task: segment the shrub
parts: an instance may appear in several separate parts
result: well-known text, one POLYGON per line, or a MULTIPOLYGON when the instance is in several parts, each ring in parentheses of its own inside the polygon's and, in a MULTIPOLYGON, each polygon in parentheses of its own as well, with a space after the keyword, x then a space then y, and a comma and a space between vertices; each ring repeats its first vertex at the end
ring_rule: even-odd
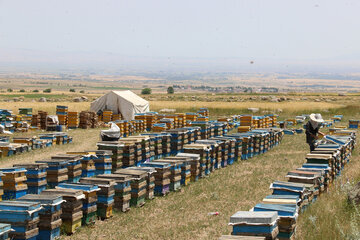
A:
POLYGON ((26 92, 24 91, 26 90, 22 89, 18 92, 26 92))
POLYGON ((33 91, 33 92, 38 93, 40 91, 36 89, 34 90, 33 91))
POLYGON ((8 90, 7 88, 7 92, 13 92, 13 89, 9 88, 8 90))
POLYGON ((68 91, 72 92, 75 92, 75 89, 71 89, 68 91))
POLYGON ((52 90, 49 88, 42 91, 45 93, 51 93, 52 90))
POLYGON ((81 90, 80 93, 85 93, 85 91, 83 90, 81 90))
POLYGON ((170 94, 174 94, 174 89, 171 85, 169 88, 168 86, 167 93, 170 94))
POLYGON ((151 88, 144 88, 143 90, 142 88, 141 94, 142 94, 146 95, 151 94, 152 91, 151 88))

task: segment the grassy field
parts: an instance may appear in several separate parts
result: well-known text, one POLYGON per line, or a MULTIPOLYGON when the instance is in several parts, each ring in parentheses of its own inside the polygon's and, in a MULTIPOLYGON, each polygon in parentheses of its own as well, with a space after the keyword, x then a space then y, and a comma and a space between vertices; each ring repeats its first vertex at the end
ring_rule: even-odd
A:
POLYGON ((116 213, 112 219, 104 222, 98 221, 94 227, 84 228, 74 235, 64 239, 101 239, 105 238, 111 239, 216 239, 222 234, 229 234, 232 230, 227 225, 230 216, 238 210, 248 210, 265 196, 270 193, 269 186, 274 179, 285 180, 284 177, 289 169, 293 169, 304 162, 304 157, 308 149, 305 143, 303 134, 294 136, 285 136, 283 143, 267 153, 253 158, 247 161, 242 161, 220 170, 213 172, 210 176, 183 188, 180 192, 172 193, 168 196, 156 198, 155 200, 147 202, 143 208, 133 208, 127 213, 116 213), (208 212, 219 211, 220 216, 208 216, 208 212))
MULTIPOLYGON (((308 151, 304 135, 286 136, 281 144, 265 154, 253 158, 247 161, 241 161, 231 166, 214 172, 210 176, 183 188, 180 192, 172 193, 167 196, 150 201, 142 208, 133 208, 127 214, 116 212, 113 218, 107 221, 99 221, 92 227, 82 227, 78 233, 71 236, 62 236, 63 239, 196 239, 216 239, 221 235, 230 233, 231 229, 227 224, 231 215, 239 210, 248 210, 263 198, 270 193, 269 184, 275 180, 284 180, 287 172, 300 166, 305 162, 305 156, 308 151), (220 211, 220 216, 209 216, 208 212, 220 211)), ((343 234, 351 234, 355 236, 359 222, 351 219, 356 217, 360 219, 353 208, 346 203, 346 194, 343 185, 348 180, 354 182, 360 178, 360 170, 359 151, 357 147, 351 162, 342 173, 342 177, 330 188, 329 193, 325 194, 303 214, 299 216, 298 227, 298 239, 346 239, 343 234)), ((81 130, 68 131, 75 141, 71 144, 47 148, 0 160, 0 167, 8 167, 16 163, 33 162, 37 160, 48 158, 57 153, 95 149, 96 143, 99 139, 99 129, 81 130)), ((186 111, 206 105, 210 108, 210 113, 214 117, 224 114, 237 114, 244 111, 248 107, 255 107, 247 103, 224 103, 174 102, 170 101, 162 102, 153 101, 151 105, 153 110, 163 108, 176 108, 186 111)), ((36 110, 46 110, 54 114, 56 104, 68 105, 70 110, 81 111, 89 108, 89 102, 78 103, 60 102, 43 103, 23 102, 4 103, 1 107, 16 110, 20 107, 32 107, 36 110)), ((328 118, 336 113, 346 115, 341 125, 346 125, 349 118, 360 119, 360 107, 356 105, 341 106, 333 103, 317 103, 316 108, 328 118)), ((262 109, 283 108, 282 119, 303 113, 313 111, 313 106, 306 103, 271 103, 267 104, 255 103, 262 109)), ((30 136, 35 133, 26 133, 30 136)))

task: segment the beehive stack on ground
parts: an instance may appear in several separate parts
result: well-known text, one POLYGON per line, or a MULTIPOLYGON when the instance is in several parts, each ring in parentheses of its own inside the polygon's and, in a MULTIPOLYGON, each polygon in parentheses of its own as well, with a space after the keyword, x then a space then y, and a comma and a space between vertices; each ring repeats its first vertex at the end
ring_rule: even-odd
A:
POLYGON ((38 163, 44 163, 48 165, 48 167, 46 171, 47 173, 46 180, 47 178, 47 183, 50 188, 54 188, 56 186, 60 183, 64 183, 64 182, 68 181, 68 167, 67 169, 68 162, 67 160, 57 159, 51 159, 47 160, 40 160, 35 162, 38 163))
POLYGON ((131 175, 117 174, 103 174, 96 177, 100 178, 111 179, 115 181, 116 182, 115 189, 114 204, 114 208, 119 210, 123 212, 126 212, 130 210, 131 190, 131 183, 132 179, 131 175))
POLYGON ((83 200, 82 210, 83 214, 82 221, 82 225, 89 225, 94 224, 97 218, 97 191, 99 191, 100 190, 98 186, 94 185, 85 184, 73 183, 62 183, 57 186, 57 190, 62 188, 67 189, 81 190, 83 193, 85 197, 83 200))
POLYGON ((155 183, 154 194, 159 196, 163 196, 169 193, 170 189, 170 176, 171 174, 170 169, 171 165, 167 163, 163 163, 159 162, 158 163, 152 162, 148 162, 150 163, 144 163, 140 165, 146 167, 151 167, 155 168, 156 172, 154 175, 155 179, 155 183))
POLYGON ((199 154, 189 153, 179 153, 175 156, 178 157, 190 159, 187 161, 189 161, 191 166, 190 170, 191 174, 191 178, 190 178, 192 182, 198 181, 200 173, 200 156, 199 154))
POLYGON ((40 203, 36 202, 18 201, 4 201, 0 203, 0 222, 2 223, 11 224, 11 227, 14 231, 9 232, 9 237, 12 239, 34 239, 38 236, 39 232, 38 224, 40 220, 39 217, 39 212, 41 211, 41 207, 40 203))
POLYGON ((170 173, 171 173, 169 177, 170 179, 170 191, 177 191, 181 189, 181 178, 182 180, 181 173, 181 165, 183 164, 177 161, 166 159, 161 159, 153 161, 155 163, 167 163, 171 165, 170 169, 170 173))
POLYGON ((141 161, 142 156, 141 155, 141 142, 133 139, 124 139, 126 138, 120 140, 122 141, 118 142, 121 143, 123 145, 122 162, 122 166, 125 167, 134 166, 135 164, 135 162, 141 161))
POLYGON ((275 239, 279 232, 278 227, 277 221, 278 215, 276 211, 270 212, 260 212, 244 211, 240 211, 231 216, 229 225, 233 226, 232 235, 249 236, 249 237, 254 236, 259 236, 266 237, 266 239, 275 239))
POLYGON ((54 156, 51 157, 51 159, 63 160, 67 161, 67 172, 68 178, 67 182, 74 183, 78 182, 81 176, 82 172, 82 167, 81 162, 82 156, 77 153, 69 153, 65 154, 58 154, 54 156))
POLYGON ((47 183, 46 177, 47 175, 46 170, 48 166, 44 163, 35 163, 31 164, 16 164, 12 166, 20 168, 25 168, 26 170, 26 174, 25 172, 26 178, 27 178, 26 183, 28 187, 27 194, 40 194, 42 191, 46 189, 47 183))
POLYGON ((83 200, 85 197, 82 191, 73 189, 58 188, 56 189, 48 189, 42 192, 41 195, 60 196, 66 201, 61 204, 61 208, 62 212, 61 215, 62 223, 61 230, 66 234, 70 235, 76 232, 82 225, 83 212, 82 210, 83 204, 83 200))
POLYGON ((91 122, 90 113, 86 111, 81 111, 79 117, 79 128, 86 129, 90 128, 91 126, 91 122))
POLYGON ((95 156, 90 154, 85 154, 87 155, 82 155, 81 164, 82 168, 81 166, 82 172, 81 177, 91 177, 95 176, 95 170, 96 172, 95 164, 94 160, 95 156))
POLYGON ((112 152, 112 172, 114 172, 122 167, 123 156, 124 150, 125 145, 118 142, 101 142, 97 143, 98 150, 111 150, 112 152))
POLYGON ((131 181, 131 196, 130 205, 135 207, 139 207, 144 205, 145 203, 145 199, 147 191, 146 189, 147 185, 147 183, 146 179, 148 174, 144 171, 139 170, 127 169, 121 169, 115 172, 116 174, 125 175, 131 176, 132 180, 131 181))
POLYGON ((79 116, 78 112, 75 112, 71 111, 73 112, 68 112, 68 128, 74 129, 78 127, 79 125, 79 116))
POLYGON ((61 204, 63 201, 62 196, 52 195, 31 194, 27 194, 19 199, 19 201, 31 202, 40 203, 42 208, 39 213, 39 222, 38 226, 39 230, 39 234, 37 239, 56 239, 60 237, 60 228, 62 224, 61 214, 62 212, 61 208, 61 204))
POLYGON ((68 124, 68 107, 66 106, 57 105, 56 108, 56 115, 58 116, 59 124, 60 125, 62 125, 67 126, 68 124))
POLYGON ((113 112, 109 110, 104 110, 102 114, 102 121, 106 123, 109 123, 112 119, 113 112))
POLYGON ((97 185, 100 189, 97 193, 97 214, 102 220, 110 218, 113 216, 114 197, 115 193, 115 185, 116 185, 115 181, 111 179, 95 178, 80 178, 80 183, 86 184, 97 185))
POLYGON ((146 182, 147 182, 146 191, 146 199, 150 200, 154 198, 155 179, 154 174, 156 172, 155 168, 149 167, 130 167, 126 169, 128 169, 144 171, 147 173, 146 182))
POLYGON ((34 114, 33 116, 32 114, 31 125, 33 127, 35 127, 40 129, 41 127, 41 122, 40 115, 38 114, 34 114))
POLYGON ((25 195, 26 195, 28 187, 27 186, 26 181, 27 179, 25 173, 26 173, 26 169, 21 167, 14 167, 12 168, 1 168, 0 171, 4 174, 2 177, 3 184, 4 194, 2 198, 4 200, 11 200, 19 198, 25 195))
POLYGON ((207 108, 200 108, 198 112, 197 113, 203 116, 208 117, 209 117, 209 109, 207 108))
POLYGON ((360 121, 358 120, 349 120, 349 129, 358 129, 359 127, 359 123, 360 121))
POLYGON ((184 113, 176 113, 176 115, 178 119, 178 128, 181 128, 186 126, 186 114, 184 113))
POLYGON ((164 158, 164 160, 168 160, 175 161, 179 163, 181 168, 181 182, 180 180, 181 185, 186 186, 190 183, 191 177, 191 164, 192 160, 190 158, 186 157, 178 157, 174 156, 172 157, 168 157, 164 158))
POLYGON ((94 151, 90 151, 88 152, 93 152, 95 165, 95 175, 106 174, 110 174, 112 170, 112 151, 110 150, 96 150, 94 151))
POLYGON ((38 113, 40 117, 40 125, 41 129, 45 130, 46 129, 47 117, 48 113, 44 111, 38 111, 38 113))
POLYGON ((198 174, 195 178, 192 173, 192 180, 195 181, 200 177, 204 177, 206 175, 205 172, 208 160, 209 162, 210 160, 210 155, 211 149, 207 146, 203 144, 191 144, 187 145, 184 145, 184 153, 197 154, 199 157, 199 163, 200 165, 198 169, 198 174))

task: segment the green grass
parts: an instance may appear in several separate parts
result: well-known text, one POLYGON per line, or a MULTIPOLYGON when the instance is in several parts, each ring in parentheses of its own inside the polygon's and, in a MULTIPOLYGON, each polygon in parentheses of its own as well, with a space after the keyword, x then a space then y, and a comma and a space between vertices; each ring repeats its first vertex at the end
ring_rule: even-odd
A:
MULTIPOLYGON (((305 155, 309 151, 308 146, 305 142, 305 134, 290 136, 286 135, 281 145, 276 147, 265 154, 258 156, 246 161, 241 161, 223 169, 217 170, 207 177, 182 188, 180 192, 172 193, 164 197, 158 197, 154 200, 146 202, 145 206, 141 208, 132 208, 130 212, 124 213, 115 212, 114 217, 106 221, 97 221, 93 227, 83 227, 75 234, 71 236, 61 236, 65 239, 216 239, 223 234, 231 234, 231 228, 227 225, 231 215, 240 210, 248 210, 263 199, 266 195, 271 194, 269 187, 270 183, 276 180, 284 180, 287 172, 301 166, 305 161, 305 155), (208 212, 220 211, 220 216, 208 216, 208 212)), ((342 173, 341 177, 333 184, 328 193, 321 195, 318 201, 310 206, 298 219, 297 230, 297 239, 354 239, 360 226, 358 213, 355 208, 346 202, 346 192, 343 186, 347 181, 355 182, 360 179, 359 149, 356 147, 352 160, 342 173)), ((68 132, 74 137, 74 143, 66 145, 37 150, 12 157, 0 159, 0 167, 8 167, 15 163, 32 162, 42 159, 48 158, 52 155, 69 151, 78 151, 96 148, 96 143, 99 139, 99 129, 83 130, 79 129, 68 132)), ((359 105, 321 111, 326 119, 336 114, 344 114, 345 118, 339 125, 346 125, 349 118, 360 119, 359 105)), ((235 114, 233 109, 223 109, 219 106, 210 109, 211 118, 215 118, 219 115, 230 115, 235 114)), ((294 112, 285 112, 280 115, 282 119, 294 116, 294 112)), ((179 110, 184 112, 197 110, 190 107, 179 110)), ((311 113, 299 111, 295 114, 311 113)), ((28 133, 24 135, 30 136, 34 133, 28 133)), ((24 134, 15 134, 19 136, 24 134)))
POLYGON ((109 239, 216 239, 223 234, 230 234, 231 228, 227 225, 231 215, 239 210, 248 210, 270 193, 269 184, 276 179, 285 181, 285 175, 289 169, 293 169, 303 163, 308 148, 304 141, 304 135, 296 135, 294 136, 285 136, 283 143, 265 154, 253 158, 247 161, 242 161, 214 172, 209 176, 184 188, 180 191, 164 197, 158 197, 154 200, 147 202, 143 208, 133 208, 127 213, 116 213, 111 220, 104 222, 98 221, 93 228, 84 228, 67 239, 101 239, 105 236, 109 239), (208 216, 208 212, 220 211, 220 216, 208 216), (290 148, 294 150, 288 152, 290 148))

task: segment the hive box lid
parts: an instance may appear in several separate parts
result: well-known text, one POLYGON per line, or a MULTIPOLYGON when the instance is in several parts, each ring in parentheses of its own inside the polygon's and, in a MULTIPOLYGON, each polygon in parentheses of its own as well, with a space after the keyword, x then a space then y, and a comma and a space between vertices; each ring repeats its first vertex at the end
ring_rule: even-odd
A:
POLYGON ((89 184, 94 184, 100 186, 104 186, 108 187, 113 186, 116 184, 114 180, 113 179, 97 178, 85 177, 80 179, 80 183, 89 184))
POLYGON ((243 211, 239 211, 230 217, 230 224, 241 224, 239 223, 248 224, 257 224, 261 225, 262 224, 267 225, 271 225, 276 221, 278 217, 278 213, 275 211, 263 212, 243 211))
POLYGON ((17 200, 23 201, 34 202, 38 202, 42 204, 43 205, 55 205, 61 203, 63 199, 62 196, 56 195, 50 195, 32 194, 28 194, 26 195, 21 197, 17 200))

